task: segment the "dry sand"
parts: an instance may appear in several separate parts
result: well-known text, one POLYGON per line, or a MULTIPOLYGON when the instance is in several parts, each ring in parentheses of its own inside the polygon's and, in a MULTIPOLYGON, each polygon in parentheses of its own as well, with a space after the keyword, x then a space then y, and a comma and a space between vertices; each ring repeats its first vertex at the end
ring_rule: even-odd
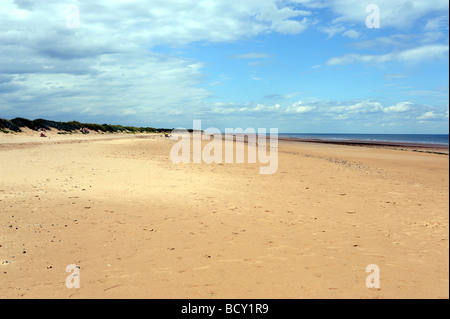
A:
POLYGON ((320 298, 449 298, 449 156, 388 149, 305 143, 280 143, 278 172, 273 175, 259 175, 259 164, 172 164, 169 155, 174 142, 159 135, 58 135, 50 132, 50 138, 38 138, 34 132, 23 134, 0 134, 0 298, 320 298), (80 266, 80 289, 67 289, 65 268, 69 263, 80 266), (381 289, 367 289, 365 267, 370 264, 379 265, 381 289))

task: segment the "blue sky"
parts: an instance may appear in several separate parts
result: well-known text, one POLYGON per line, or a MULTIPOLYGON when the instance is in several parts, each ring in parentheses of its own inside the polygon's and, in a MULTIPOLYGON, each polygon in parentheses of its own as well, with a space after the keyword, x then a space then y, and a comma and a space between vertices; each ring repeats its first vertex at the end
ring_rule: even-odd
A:
POLYGON ((204 127, 278 128, 280 132, 337 133, 449 133, 448 5, 447 1, 363 0, 306 1, 300 0, 250 0, 233 2, 222 0, 152 0, 64 1, 0 0, 0 118, 22 117, 159 127, 192 127, 192 120, 202 120, 204 127), (366 20, 372 13, 365 10, 372 2, 380 9, 380 27, 368 29, 366 20))

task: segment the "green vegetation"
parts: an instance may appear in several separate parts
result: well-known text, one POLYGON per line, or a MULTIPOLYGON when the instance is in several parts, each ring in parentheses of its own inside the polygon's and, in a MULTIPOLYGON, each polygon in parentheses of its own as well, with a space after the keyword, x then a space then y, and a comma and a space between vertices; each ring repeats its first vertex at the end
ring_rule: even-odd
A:
POLYGON ((157 129, 149 127, 132 127, 128 126, 123 128, 129 132, 132 133, 157 133, 169 131, 173 131, 172 130, 162 129, 157 129))
POLYGON ((3 119, 0 119, 0 129, 2 129, 2 132, 6 130, 6 129, 10 131, 17 132, 21 132, 21 131, 20 127, 15 124, 11 121, 3 119))
POLYGON ((0 132, 6 133, 13 132, 21 132, 24 127, 34 130, 43 129, 48 130, 55 129, 61 131, 60 134, 70 134, 84 128, 89 130, 101 133, 130 133, 134 134, 141 133, 150 133, 171 132, 173 129, 157 129, 149 127, 138 127, 117 125, 105 124, 81 123, 76 121, 66 122, 59 122, 41 119, 37 119, 32 121, 24 118, 16 118, 11 120, 4 119, 0 119, 0 132))

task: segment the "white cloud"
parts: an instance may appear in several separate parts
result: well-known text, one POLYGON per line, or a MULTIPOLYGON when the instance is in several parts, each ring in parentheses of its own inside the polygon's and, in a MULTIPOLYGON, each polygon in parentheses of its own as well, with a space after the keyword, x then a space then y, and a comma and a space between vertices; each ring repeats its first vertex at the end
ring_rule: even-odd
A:
POLYGON ((328 34, 328 38, 332 38, 333 37, 337 34, 345 31, 346 30, 345 27, 341 26, 333 25, 334 26, 322 27, 318 27, 319 31, 323 32, 327 34, 328 34))
POLYGON ((339 57, 332 58, 327 61, 327 65, 346 65, 361 62, 365 63, 376 64, 396 61, 399 62, 409 62, 416 63, 434 59, 444 59, 448 53, 449 49, 449 45, 438 44, 433 45, 427 45, 398 52, 394 52, 381 55, 375 55, 349 54, 339 57))
MULTIPOLYGON (((279 33, 299 33, 308 26, 309 11, 295 9, 287 3, 274 0, 248 0, 241 2, 232 2, 224 0, 209 0, 187 1, 182 0, 122 1, 101 0, 97 1, 79 0, 74 2, 80 8, 80 29, 71 29, 66 26, 68 14, 66 10, 69 4, 56 0, 37 1, 19 0, 1 0, 0 5, 0 75, 8 76, 8 83, 0 84, 1 114, 7 116, 4 111, 12 111, 11 116, 21 115, 29 117, 54 116, 60 118, 72 114, 83 114, 91 117, 140 116, 139 120, 153 120, 159 114, 179 114, 175 110, 194 112, 205 107, 205 101, 211 94, 207 89, 200 86, 205 80, 202 62, 167 54, 148 53, 152 48, 158 46, 176 47, 196 42, 226 43, 250 38, 260 34, 279 33)), ((273 56, 266 53, 251 52, 235 57, 243 59, 267 59, 273 56)), ((210 81, 211 87, 230 79, 225 77, 216 81, 210 81)))
POLYGON ((295 114, 299 114, 310 113, 317 109, 317 107, 315 106, 310 105, 306 104, 305 106, 304 102, 300 101, 289 106, 285 109, 285 113, 295 114))
POLYGON ((352 114, 369 113, 373 113, 380 112, 383 108, 381 104, 381 103, 374 101, 359 101, 361 102, 346 103, 342 105, 330 107, 330 112, 345 114, 352 114))
POLYGON ((342 121, 340 120, 346 120, 350 118, 351 117, 347 114, 340 114, 336 116, 333 118, 336 120, 342 121))
POLYGON ((440 117, 433 111, 430 111, 416 118, 419 120, 424 120, 422 121, 438 119, 440 117))
POLYGON ((284 34, 295 34, 299 33, 303 31, 307 28, 308 24, 308 19, 304 18, 300 21, 290 19, 302 16, 307 16, 311 15, 311 11, 299 10, 294 10, 288 7, 286 7, 279 9, 275 3, 270 3, 261 9, 260 13, 256 17, 257 20, 262 21, 267 21, 271 22, 271 27, 278 32, 284 34))
MULTIPOLYGON (((0 5, 0 112, 38 118, 50 114, 62 119, 65 115, 80 114, 106 120, 123 116, 127 119, 149 122, 157 121, 165 114, 186 118, 192 115, 226 114, 239 117, 265 115, 308 118, 316 115, 320 118, 354 119, 375 114, 381 117, 395 117, 397 113, 415 114, 411 118, 425 116, 429 109, 410 105, 405 102, 386 107, 375 101, 338 101, 284 102, 284 95, 276 104, 234 103, 211 104, 205 101, 213 94, 207 89, 231 79, 226 74, 213 80, 204 74, 204 63, 172 54, 151 53, 152 47, 178 47, 195 43, 234 43, 270 33, 297 34, 318 22, 318 9, 323 8, 336 19, 332 21, 321 21, 318 28, 332 37, 337 34, 354 39, 360 38, 367 39, 358 25, 363 25, 366 17, 365 6, 373 1, 345 0, 328 1, 276 0, 247 0, 243 1, 211 0, 188 1, 178 0, 127 1, 123 0, 72 1, 80 6, 81 28, 69 30, 66 26, 67 2, 56 0, 37 1, 25 0, 1 0, 0 5)), ((428 20, 424 29, 431 31, 426 37, 427 45, 409 46, 408 34, 381 38, 376 41, 353 43, 355 48, 383 49, 394 48, 393 52, 382 54, 350 54, 330 59, 327 65, 343 65, 357 62, 380 63, 391 61, 420 62, 436 58, 447 58, 448 45, 433 43, 432 31, 445 28, 445 20, 428 20)), ((382 29, 392 26, 400 29, 433 12, 443 16, 448 9, 447 1, 432 2, 417 0, 410 7, 407 1, 394 1, 380 0, 379 4, 382 9, 382 29)), ((232 58, 250 60, 248 66, 256 66, 259 60, 273 58, 268 52, 245 52, 232 58)), ((430 116, 443 113, 435 110, 430 116)))
POLYGON ((311 8, 328 8, 337 16, 334 23, 356 23, 365 25, 365 20, 369 14, 365 10, 368 5, 374 3, 378 5, 380 9, 381 21, 381 28, 394 27, 400 29, 407 27, 412 27, 416 21, 429 14, 436 13, 443 15, 444 12, 448 12, 449 5, 447 0, 437 0, 433 1, 425 0, 400 0, 396 1, 388 0, 378 0, 375 2, 372 0, 345 0, 321 1, 297 0, 297 2, 311 8))
MULTIPOLYGON (((289 114, 293 115, 298 114, 314 114, 322 116, 330 116, 334 118, 344 119, 351 118, 356 118, 360 116, 372 116, 376 115, 380 117, 387 116, 404 116, 404 113, 416 114, 417 112, 421 112, 430 107, 426 106, 416 105, 411 102, 402 102, 389 106, 385 106, 378 101, 372 101, 368 100, 343 102, 333 101, 319 101, 321 100, 309 102, 301 101, 293 103, 278 103, 275 105, 269 104, 269 105, 260 103, 254 104, 241 105, 232 103, 215 103, 216 110, 223 109, 232 110, 250 115, 260 112, 274 115, 289 114)), ((436 113, 432 112, 433 116, 436 113)))
POLYGON ((425 30, 430 31, 435 31, 443 29, 449 30, 449 19, 448 15, 444 15, 436 18, 432 18, 428 20, 424 28, 425 30))
POLYGON ((384 112, 387 113, 403 113, 411 110, 412 108, 413 103, 409 102, 401 102, 397 104, 389 107, 384 108, 384 112))
POLYGON ((297 130, 299 127, 313 129, 319 126, 322 131, 327 129, 331 132, 334 128, 338 128, 342 131, 357 131, 369 127, 374 130, 381 130, 385 126, 408 131, 417 124, 413 122, 416 118, 421 123, 433 121, 434 127, 444 127, 448 121, 448 107, 444 110, 440 107, 415 104, 411 102, 400 102, 389 105, 373 100, 349 101, 317 100, 290 102, 278 98, 276 102, 268 103, 249 102, 244 104, 219 102, 207 107, 204 111, 205 116, 212 118, 219 117, 225 123, 234 123, 229 125, 247 127, 257 119, 263 123, 261 127, 277 127, 278 123, 292 123, 291 129, 297 130))
POLYGON ((345 36, 351 39, 358 39, 360 37, 360 33, 354 30, 349 30, 345 32, 344 31, 343 36, 345 36))

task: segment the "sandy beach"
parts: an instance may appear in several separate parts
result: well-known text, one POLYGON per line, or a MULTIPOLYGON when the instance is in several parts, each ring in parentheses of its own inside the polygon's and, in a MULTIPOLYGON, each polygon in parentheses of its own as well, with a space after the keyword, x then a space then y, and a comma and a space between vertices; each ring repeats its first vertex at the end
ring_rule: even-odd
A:
POLYGON ((173 164, 170 159, 170 151, 175 142, 158 134, 122 134, 59 135, 51 132, 48 138, 39 138, 36 133, 0 134, 0 298, 269 298, 449 298, 449 155, 374 147, 279 141, 279 169, 274 175, 259 175, 260 164, 173 164), (71 264, 80 266, 80 289, 66 288, 66 267, 71 264), (366 266, 376 264, 380 270, 380 289, 366 288, 366 266))

